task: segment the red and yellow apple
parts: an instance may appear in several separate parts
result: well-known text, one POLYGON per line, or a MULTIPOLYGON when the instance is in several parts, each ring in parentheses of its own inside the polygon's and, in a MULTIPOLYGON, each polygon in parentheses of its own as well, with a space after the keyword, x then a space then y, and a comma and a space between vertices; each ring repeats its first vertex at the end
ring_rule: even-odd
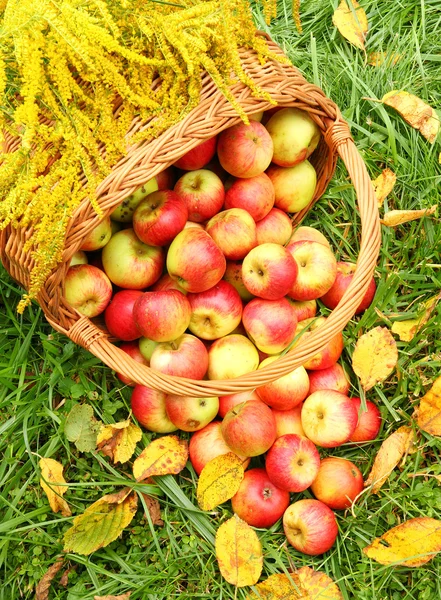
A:
POLYGON ((91 318, 101 314, 106 308, 110 301, 112 294, 112 285, 108 277, 103 271, 92 265, 88 264, 78 264, 68 268, 64 281, 64 296, 67 302, 82 315, 91 318))
POLYGON ((219 339, 213 342, 209 349, 208 354, 209 361, 208 370, 208 377, 210 380, 219 379, 232 379, 256 370, 259 363, 259 356, 256 348, 252 342, 245 336, 238 334, 230 334, 219 339))
POLYGON ((279 488, 291 492, 300 492, 306 490, 312 483, 316 477, 319 470, 320 462, 320 457, 317 449, 313 442, 305 437, 295 434, 286 434, 276 439, 266 455, 265 466, 269 479, 279 488))
POLYGON ((235 453, 249 457, 261 455, 271 448, 276 438, 276 429, 275 420, 271 410, 267 405, 260 401, 256 400, 248 400, 232 408, 225 416, 222 422, 221 429, 224 439, 227 444, 235 453))
POLYGON ((314 197, 317 181, 316 171, 309 161, 306 160, 292 167, 282 167, 272 164, 266 172, 273 184, 275 192, 275 207, 279 208, 287 213, 296 213, 308 206, 314 197))
POLYGON ((338 534, 338 528, 335 516, 331 509, 326 505, 318 500, 312 499, 302 499, 290 505, 285 512, 283 518, 283 528, 288 541, 295 549, 305 554, 313 556, 325 553, 333 546, 338 534))
POLYGON ((133 308, 133 316, 137 327, 141 335, 157 342, 166 342, 174 340, 182 335, 189 325, 191 316, 191 307, 187 298, 183 293, 176 290, 168 290, 164 291, 146 292, 140 297, 136 301, 133 308))
POLYGON ((297 321, 293 309, 288 301, 284 298, 276 300, 268 300, 259 298, 255 298, 244 307, 242 321, 248 336, 254 343, 259 350, 268 354, 276 354, 282 352, 292 341, 296 332, 297 321))
POLYGON ((170 341, 159 343, 153 351, 150 360, 150 367, 167 375, 183 377, 199 380, 203 378, 206 373, 208 366, 208 352, 201 340, 195 336, 185 333, 179 337, 170 341))
POLYGON ((256 222, 264 218, 274 206, 275 194, 273 185, 270 179, 264 172, 254 177, 244 179, 242 178, 235 178, 231 183, 225 195, 225 209, 238 208, 246 210, 253 218, 256 222))
POLYGON ((358 420, 358 415, 354 404, 349 397, 334 390, 319 390, 307 397, 303 404, 301 416, 302 424, 305 434, 312 442, 321 447, 330 448, 340 446, 349 440, 355 430, 358 420))
POLYGON ((254 248, 245 256, 242 266, 242 279, 245 286, 252 295, 269 300, 277 300, 284 297, 292 288, 297 277, 297 273, 298 269, 297 264, 288 250, 284 247, 278 244, 270 243, 265 243, 254 248))
POLYGON ((188 220, 191 222, 203 223, 218 213, 224 204, 225 192, 222 180, 212 171, 205 169, 198 169, 200 170, 190 171, 181 176, 175 185, 174 190, 178 195, 186 204, 188 211, 188 220))
POLYGON ((217 154, 221 165, 227 172, 235 177, 244 178, 248 178, 256 176, 264 172, 270 164, 273 153, 273 142, 266 128, 259 122, 255 121, 251 121, 249 125, 242 123, 233 126, 223 131, 219 136, 217 148, 217 154))
POLYGON ((337 510, 342 510, 350 507, 355 499, 364 488, 363 476, 357 466, 352 462, 343 458, 333 457, 326 457, 321 462, 317 476, 311 485, 311 490, 315 497, 332 509, 337 510))

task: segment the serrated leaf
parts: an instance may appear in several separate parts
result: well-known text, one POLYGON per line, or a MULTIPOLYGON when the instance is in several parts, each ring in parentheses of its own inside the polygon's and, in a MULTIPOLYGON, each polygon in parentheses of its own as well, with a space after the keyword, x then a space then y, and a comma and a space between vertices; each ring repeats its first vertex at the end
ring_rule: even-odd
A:
POLYGON ((396 366, 398 359, 398 352, 395 340, 390 332, 387 328, 378 326, 362 335, 358 340, 355 346, 352 358, 352 366, 354 371, 360 379, 362 385, 365 391, 370 389, 387 378, 396 366))
POLYGON ((401 321, 395 321, 392 326, 391 331, 399 336, 400 341, 411 341, 427 322, 436 306, 441 296, 441 294, 439 294, 431 298, 423 304, 423 311, 418 318, 401 321))
POLYGON ((188 442, 174 435, 169 435, 154 440, 145 448, 134 462, 133 467, 133 474, 137 481, 141 481, 149 477, 159 475, 176 474, 183 470, 188 459, 188 442))
POLYGON ((386 167, 382 172, 377 178, 372 181, 372 182, 377 200, 378 206, 381 207, 385 199, 392 190, 396 182, 396 176, 394 172, 386 167))
POLYGON ((129 420, 109 425, 102 425, 97 436, 97 449, 101 451, 112 459, 115 464, 119 462, 124 463, 128 461, 132 456, 135 450, 137 442, 141 440, 142 436, 142 432, 140 428, 129 420))
POLYGON ((52 582, 55 577, 62 567, 64 562, 64 557, 62 557, 57 559, 55 563, 50 566, 44 574, 38 583, 36 587, 36 591, 35 600, 48 600, 49 596, 49 590, 52 582))
POLYGON ((344 37, 352 44, 360 49, 364 50, 364 43, 368 29, 368 23, 366 13, 356 0, 348 0, 352 5, 352 9, 345 0, 342 0, 333 15, 332 19, 333 23, 344 37))
POLYGON ((367 487, 372 485, 372 492, 377 493, 385 482, 393 470, 401 460, 405 453, 411 452, 414 439, 414 435, 412 429, 406 426, 402 426, 385 440, 383 442, 375 458, 373 465, 364 485, 367 487))
POLYGON ((405 91, 393 90, 383 96, 381 102, 395 109, 413 128, 418 129, 423 136, 431 143, 435 143, 440 127, 440 121, 437 112, 429 105, 416 96, 405 91))
POLYGON ((343 597, 338 587, 329 576, 320 571, 316 571, 308 567, 303 567, 290 574, 290 577, 283 573, 274 574, 255 586, 258 594, 253 593, 247 596, 247 600, 343 600, 343 597))
POLYGON ((137 509, 137 495, 129 488, 125 488, 117 493, 106 495, 87 508, 83 514, 77 516, 73 521, 73 525, 64 535, 64 551, 87 555, 99 549, 108 545, 116 539, 127 525, 132 521, 137 509))
POLYGON ((432 386, 421 399, 419 406, 416 411, 418 426, 424 431, 432 435, 441 436, 441 377, 438 377, 434 382, 432 386))
POLYGON ((84 404, 77 404, 72 409, 66 418, 64 429, 66 437, 69 441, 74 443, 77 448, 80 452, 90 452, 94 450, 96 446, 97 432, 100 426, 100 422, 95 419, 93 409, 90 405, 84 404))
POLYGON ((256 533, 250 526, 235 515, 222 524, 217 531, 215 541, 215 552, 221 574, 229 583, 238 587, 253 585, 257 582, 261 574, 263 563, 262 547, 259 539, 256 533))
POLYGON ((39 462, 41 473, 40 485, 46 494, 51 508, 55 512, 61 512, 62 515, 66 517, 71 516, 71 511, 68 504, 62 497, 66 492, 68 488, 65 480, 63 476, 63 465, 57 461, 49 458, 41 458, 39 462))
POLYGON ((199 479, 197 489, 197 500, 199 505, 202 510, 208 511, 232 498, 237 492, 244 477, 244 469, 242 460, 235 454, 229 451, 229 453, 218 456, 209 461, 202 470, 199 479))
POLYGON ((418 517, 407 521, 391 529, 380 537, 376 539, 362 551, 369 557, 384 565, 398 564, 410 567, 419 567, 431 560, 441 549, 441 520, 425 517, 418 517))
POLYGON ((404 223, 423 218, 431 215, 435 213, 437 209, 437 205, 435 205, 427 209, 415 210, 395 210, 389 211, 385 213, 383 219, 380 220, 381 224, 390 227, 395 227, 404 223))

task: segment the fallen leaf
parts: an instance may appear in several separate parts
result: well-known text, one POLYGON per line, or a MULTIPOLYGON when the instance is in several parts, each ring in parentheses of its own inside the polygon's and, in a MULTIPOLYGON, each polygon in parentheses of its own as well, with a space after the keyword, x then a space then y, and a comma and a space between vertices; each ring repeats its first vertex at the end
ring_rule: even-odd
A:
POLYGON ((97 436, 97 449, 101 451, 112 459, 114 463, 125 463, 131 458, 135 450, 137 442, 141 440, 142 436, 142 432, 140 428, 129 420, 109 425, 102 425, 97 436))
POLYGON ((420 132, 430 143, 434 143, 439 131, 440 125, 440 121, 438 115, 434 109, 416 96, 405 91, 394 90, 384 95, 381 102, 397 110, 406 121, 409 124, 414 128, 419 130, 420 132))
POLYGON ((426 301, 423 305, 423 311, 418 318, 401 321, 395 321, 392 326, 391 331, 399 336, 400 341, 411 341, 415 336, 428 321, 441 296, 441 293, 426 301))
POLYGON ((94 600, 128 600, 130 597, 132 592, 128 592, 120 595, 116 595, 94 596, 94 600))
POLYGON ((133 467, 133 474, 137 481, 141 481, 149 477, 159 475, 176 474, 183 470, 186 464, 188 457, 188 444, 186 440, 181 439, 177 436, 173 435, 169 435, 154 440, 145 448, 134 462, 133 467))
POLYGON ((362 551, 369 557, 384 565, 389 565, 395 563, 409 567, 418 567, 430 561, 441 549, 441 520, 425 517, 418 517, 407 521, 391 529, 380 537, 376 539, 362 551))
POLYGON ((84 404, 77 404, 72 409, 65 419, 64 431, 66 436, 69 441, 75 443, 75 445, 80 452, 90 452, 96 449, 97 432, 101 424, 95 419, 93 409, 90 405, 84 404))
POLYGON ((385 199, 392 190, 396 182, 396 176, 394 172, 388 168, 385 168, 382 172, 377 178, 372 181, 372 182, 377 200, 378 206, 382 206, 385 199))
POLYGON ((52 582, 55 577, 62 567, 64 562, 64 557, 59 557, 53 565, 50 566, 38 583, 36 587, 36 591, 35 600, 48 600, 49 596, 49 590, 52 582))
POLYGON ((208 511, 232 498, 237 492, 244 477, 244 469, 242 460, 235 454, 229 451, 229 453, 215 457, 205 465, 200 474, 197 489, 197 500, 199 505, 202 510, 208 511))
POLYGON ((290 578, 284 574, 274 574, 255 586, 258 591, 258 595, 253 593, 247 596, 247 600, 343 600, 343 597, 338 587, 331 578, 321 571, 316 571, 308 567, 303 567, 290 574, 290 578))
POLYGON ((348 0, 352 5, 352 9, 345 0, 342 0, 340 4, 333 14, 332 21, 339 31, 350 43, 363 50, 365 48, 364 43, 368 29, 368 23, 366 13, 356 0, 348 0))
POLYGON ((145 503, 153 525, 163 526, 163 521, 161 517, 160 507, 158 499, 143 493, 142 495, 145 503))
POLYGON ((383 65, 389 66, 395 66, 399 61, 402 57, 402 55, 397 53, 393 53, 389 54, 383 51, 373 52, 369 53, 368 58, 368 64, 375 67, 379 67, 383 65))
POLYGON ((385 327, 378 326, 362 335, 358 340, 353 351, 352 362, 352 366, 354 371, 358 376, 365 391, 370 389, 380 382, 384 381, 391 373, 397 364, 398 358, 398 352, 395 340, 389 330, 385 327))
POLYGON ((418 426, 424 431, 432 435, 441 436, 441 377, 438 377, 434 382, 432 386, 421 399, 419 406, 416 411, 418 426))
POLYGON ((386 226, 391 227, 395 227, 404 223, 422 218, 431 215, 435 213, 437 209, 437 205, 435 205, 427 209, 415 210, 397 210, 389 211, 384 214, 384 218, 380 220, 380 223, 386 226))
POLYGON ((408 477, 415 478, 415 477, 419 477, 434 478, 441 484, 441 475, 437 475, 429 473, 416 473, 414 474, 408 474, 408 477))
POLYGON ((383 442, 376 456, 370 472, 365 482, 365 487, 372 485, 372 492, 377 493, 385 482, 393 470, 398 464, 405 453, 409 453, 412 448, 414 437, 412 429, 406 426, 402 426, 385 440, 383 442))
POLYGON ((132 521, 137 509, 137 495, 129 488, 125 488, 119 492, 104 496, 86 509, 83 514, 77 516, 73 521, 73 525, 64 535, 64 551, 87 555, 113 542, 127 525, 132 521))
POLYGON ((61 512, 62 515, 66 517, 71 516, 71 511, 68 504, 62 497, 66 492, 68 488, 65 480, 63 476, 63 465, 57 461, 49 458, 41 458, 39 462, 41 473, 40 485, 46 494, 51 508, 53 512, 61 512))
POLYGON ((235 515, 222 524, 217 531, 215 541, 215 552, 221 574, 229 583, 238 587, 253 585, 257 582, 261 574, 263 563, 262 547, 259 539, 255 531, 245 522, 235 515))
POLYGON ((58 583, 64 587, 66 587, 69 583, 68 579, 70 572, 75 571, 77 567, 78 566, 74 564, 74 565, 69 566, 63 573, 58 583))

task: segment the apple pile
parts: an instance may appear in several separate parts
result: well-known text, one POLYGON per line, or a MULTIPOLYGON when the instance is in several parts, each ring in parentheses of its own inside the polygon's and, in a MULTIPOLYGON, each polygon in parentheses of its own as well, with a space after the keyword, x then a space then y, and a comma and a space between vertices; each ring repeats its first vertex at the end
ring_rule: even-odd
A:
MULTIPOLYGON (((65 280, 65 298, 80 313, 92 318, 102 313, 109 333, 120 341, 120 347, 135 360, 165 374, 195 379, 230 379, 257 370, 276 360, 288 348, 295 348, 296 335, 308 336, 327 319, 317 314, 318 300, 330 310, 337 306, 353 276, 355 264, 338 262, 325 235, 310 227, 293 228, 290 215, 309 205, 316 189, 316 171, 308 159, 320 141, 320 130, 306 112, 292 108, 279 108, 253 116, 249 125, 237 124, 196 147, 128 197, 89 234, 72 261, 65 280)), ((249 469, 232 503, 233 510, 253 527, 269 527, 283 516, 283 526, 290 544, 309 555, 328 551, 338 534, 333 510, 346 509, 364 486, 359 469, 350 461, 334 457, 321 459, 318 448, 334 448, 348 442, 374 440, 380 428, 379 408, 367 401, 368 412, 360 412, 361 399, 349 397, 349 380, 338 361, 343 349, 343 337, 340 332, 319 352, 298 369, 250 392, 207 398, 173 396, 134 383, 122 373, 117 376, 133 389, 131 400, 133 414, 142 426, 155 433, 191 432, 190 460, 197 475, 213 457, 233 451, 247 464, 255 457, 261 457, 259 466, 249 469), (290 504, 290 494, 310 490, 316 499, 303 499, 290 504)), ((364 311, 371 303, 376 290, 373 278, 357 312, 364 311)))

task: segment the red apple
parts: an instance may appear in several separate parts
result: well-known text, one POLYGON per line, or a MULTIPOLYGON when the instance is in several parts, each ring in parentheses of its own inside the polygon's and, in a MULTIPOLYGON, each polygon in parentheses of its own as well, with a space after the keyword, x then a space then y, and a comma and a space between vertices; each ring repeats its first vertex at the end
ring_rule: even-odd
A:
POLYGON ((141 335, 157 342, 165 342, 174 340, 183 334, 190 322, 191 314, 191 309, 189 301, 184 294, 176 290, 165 290, 167 291, 146 292, 135 302, 133 310, 134 319, 141 335))
POLYGON ((285 512, 283 518, 283 525, 284 531, 289 543, 297 550, 303 553, 314 556, 325 553, 333 546, 338 534, 338 528, 335 516, 331 509, 323 503, 318 500, 312 499, 302 499, 290 505, 285 512))
POLYGON ((297 273, 298 269, 297 264, 288 250, 279 244, 265 243, 254 248, 245 256, 242 266, 242 278, 245 286, 252 295, 269 300, 276 300, 284 297, 291 289, 297 277, 297 273))
POLYGON ((167 395, 166 400, 166 408, 169 418, 180 430, 190 432, 200 430, 210 423, 215 418, 218 411, 219 403, 218 397, 209 397, 205 398, 195 397, 186 397, 174 395, 167 395))
POLYGON ((219 397, 219 408, 218 413, 219 417, 223 418, 227 413, 230 410, 235 406, 249 400, 256 400, 260 401, 260 399, 256 392, 251 390, 251 391, 235 393, 219 397))
POLYGON ((226 443, 235 453, 250 457, 257 456, 266 452, 273 444, 276 438, 276 427, 274 417, 271 410, 267 405, 260 401, 254 400, 249 400, 232 408, 225 416, 222 422, 221 431, 226 443))
POLYGON ((283 211, 277 208, 272 208, 267 215, 256 223, 256 233, 258 245, 266 243, 275 243, 285 245, 289 240, 292 233, 292 223, 290 217, 283 211))
POLYGON ((168 342, 159 343, 152 353, 150 360, 150 367, 168 375, 183 377, 199 380, 203 378, 208 368, 208 353, 203 343, 195 336, 188 334, 184 334, 179 337, 168 342))
POLYGON ((165 402, 166 398, 166 394, 148 387, 140 385, 136 385, 133 390, 131 398, 131 407, 133 414, 139 423, 148 430, 159 433, 169 433, 177 430, 177 428, 170 420, 167 414, 165 402))
POLYGON ((301 424, 301 412, 303 404, 298 404, 295 408, 288 410, 282 410, 272 409, 276 423, 277 437, 278 438, 286 434, 296 434, 301 436, 305 436, 303 428, 301 424))
MULTIPOLYGON (((320 370, 329 368, 337 362, 343 352, 344 342, 342 332, 338 332, 325 346, 324 348, 311 358, 304 362, 303 366, 308 370, 320 370)), ((304 319, 298 323, 296 333, 298 334, 304 331, 304 332, 299 340, 310 336, 313 331, 323 325, 326 321, 326 317, 317 317, 313 319, 304 319)))
POLYGON ((324 369, 310 371, 308 374, 310 383, 309 394, 319 390, 328 389, 334 390, 344 394, 348 395, 350 387, 350 382, 345 373, 341 365, 336 363, 324 369))
POLYGON ((120 288, 141 290, 147 288, 158 280, 162 273, 165 260, 163 249, 145 244, 139 240, 133 229, 125 229, 115 233, 102 251, 102 259, 104 270, 111 281, 120 288))
POLYGON ((248 302, 250 300, 255 297, 248 291, 243 282, 242 273, 242 261, 227 261, 225 274, 224 275, 224 280, 231 284, 238 292, 240 297, 244 302, 248 302))
POLYGON ((237 178, 233 180, 225 195, 225 209, 238 208, 246 210, 253 218, 257 222, 266 216, 273 207, 275 198, 274 188, 272 182, 264 172, 256 176, 245 179, 237 178))
POLYGON ((218 213, 224 204, 225 192, 222 181, 214 172, 204 169, 200 169, 195 171, 190 171, 181 176, 175 185, 174 190, 185 203, 188 210, 188 221, 201 223, 206 221, 218 213))
POLYGON ((176 290, 181 292, 186 295, 187 291, 182 288, 177 281, 172 278, 168 273, 165 273, 156 283, 149 288, 149 291, 159 291, 176 290))
POLYGON ((320 138, 320 129, 307 112, 294 108, 290 107, 282 109, 272 116, 267 123, 266 127, 273 141, 274 147, 274 151, 272 162, 283 167, 290 167, 299 163, 309 157, 318 145, 320 138))
MULTIPOLYGON (((304 399, 308 396, 310 384, 308 375, 304 367, 300 366, 289 373, 265 385, 256 388, 256 392, 260 399, 274 409, 283 410, 290 410, 302 403, 304 399)), ((272 356, 263 360, 259 366, 259 369, 277 360, 280 356, 272 356)))
POLYGON ((358 420, 357 425, 354 431, 350 436, 349 441, 354 442, 362 442, 374 440, 378 435, 381 425, 381 414, 377 406, 372 401, 366 401, 366 411, 363 410, 361 406, 361 399, 356 397, 350 399, 357 410, 358 420))
POLYGON ((138 188, 121 202, 113 211, 109 217, 114 221, 122 223, 129 223, 132 221, 133 213, 138 205, 146 196, 155 191, 158 190, 158 186, 157 179, 154 177, 138 188))
POLYGON ((288 213, 295 213, 307 207, 313 199, 317 182, 317 176, 314 167, 306 160, 292 167, 280 167, 272 164, 266 172, 273 184, 275 192, 275 207, 276 207, 288 213))
POLYGON ((242 301, 236 289, 227 281, 221 280, 213 288, 196 294, 189 293, 187 297, 190 303, 192 312, 189 328, 192 333, 203 339, 214 340, 229 334, 240 324, 242 315, 242 301))
POLYGON ((348 460, 335 457, 327 457, 322 460, 317 476, 311 485, 311 490, 316 498, 334 510, 341 510, 350 507, 355 499, 364 487, 363 477, 360 471, 355 464, 348 460))
POLYGON ((357 411, 354 404, 349 397, 334 390, 319 390, 308 396, 304 402, 301 415, 302 425, 306 436, 317 445, 326 448, 336 447, 341 445, 349 440, 355 430, 358 419, 357 411))
POLYGON ((95 251, 102 248, 107 244, 110 239, 112 235, 112 231, 110 217, 106 217, 92 230, 88 233, 86 237, 83 241, 80 247, 80 250, 85 251, 95 251))
POLYGON ((164 190, 151 193, 144 199, 140 202, 133 215, 133 227, 136 234, 139 239, 146 244, 153 246, 163 246, 169 244, 181 230, 182 231, 188 218, 188 210, 185 201, 175 192, 171 190, 164 190))
POLYGON ((106 309, 104 315, 105 322, 108 332, 113 336, 124 341, 131 341, 141 337, 135 323, 133 316, 133 306, 135 302, 143 293, 139 290, 121 290, 114 295, 106 309))
MULTIPOLYGON (((140 352, 138 342, 136 341, 129 341, 121 343, 120 348, 122 350, 130 356, 134 360, 140 364, 144 364, 145 366, 149 366, 149 363, 140 352)), ((137 384, 133 380, 126 376, 122 373, 117 373, 117 377, 126 385, 133 387, 137 384)))
POLYGON ((157 182, 158 190, 172 190, 177 179, 177 175, 176 170, 173 166, 170 166, 165 169, 155 176, 156 182, 157 182))
POLYGON ((228 260, 233 260, 243 259, 253 247, 257 246, 256 225, 254 220, 248 212, 239 208, 228 209, 217 214, 209 220, 205 227, 205 231, 210 235, 228 260))
POLYGON ((294 434, 287 434, 277 438, 269 450, 266 456, 265 467, 271 481, 279 488, 291 492, 301 492, 308 488, 312 483, 316 477, 319 470, 320 462, 320 457, 318 451, 313 442, 305 437, 294 434))
POLYGON ((112 285, 108 277, 103 271, 92 265, 88 264, 78 264, 68 268, 64 281, 64 297, 71 307, 75 309, 81 314, 90 318, 97 316, 105 310, 112 296, 112 285))
MULTIPOLYGON (((204 466, 210 461, 218 456, 232 452, 231 448, 226 444, 221 432, 221 421, 212 421, 207 425, 194 433, 191 437, 189 445, 189 457, 195 471, 199 476, 204 466)), ((240 456, 243 460, 244 469, 249 464, 250 459, 240 456)))
POLYGON ((179 233, 170 245, 167 255, 167 269, 170 276, 177 281, 181 287, 190 292, 201 292, 209 289, 218 283, 224 275, 226 267, 226 260, 221 250, 206 231, 196 228, 188 228, 179 233))
POLYGON ((232 379, 253 371, 257 369, 259 362, 259 356, 256 348, 248 338, 239 334, 230 334, 213 342, 208 352, 209 357, 208 376, 209 380, 220 379, 232 379))
POLYGON ((294 311, 289 302, 284 298, 277 300, 267 300, 259 298, 255 298, 244 307, 242 321, 248 335, 260 351, 270 354, 276 354, 281 352, 290 345, 295 335, 297 323, 294 311))
POLYGON ((182 156, 181 158, 174 162, 174 166, 184 170, 190 171, 200 169, 207 165, 214 156, 216 152, 217 136, 205 140, 182 156))
POLYGON ((275 524, 283 515, 289 505, 290 499, 289 492, 280 489, 273 484, 263 468, 254 468, 246 472, 238 490, 231 500, 232 508, 235 513, 243 520, 251 526, 261 528, 268 528, 275 524))
MULTIPOLYGON (((356 265, 351 263, 341 261, 337 263, 337 273, 336 278, 332 286, 321 298, 321 300, 326 307, 330 309, 334 309, 340 301, 351 282, 355 273, 356 265)), ((376 289, 375 279, 372 277, 368 287, 355 313, 358 314, 367 309, 371 304, 375 295, 376 289)))
POLYGON ((294 309, 297 320, 300 321, 311 318, 316 316, 317 308, 317 303, 315 299, 311 300, 301 301, 297 301, 290 299, 292 298, 286 297, 294 309))
POLYGON ((253 177, 262 173, 267 169, 271 161, 273 153, 273 143, 271 137, 265 127, 260 123, 256 121, 251 121, 249 125, 242 123, 233 126, 223 131, 219 136, 217 150, 218 157, 222 166, 227 172, 236 177, 243 178, 248 178, 253 177))
POLYGON ((330 248, 320 243, 311 241, 289 242, 286 249, 290 252, 297 264, 298 268, 298 275, 288 295, 295 300, 302 301, 316 299, 324 295, 332 286, 335 280, 337 271, 337 262, 333 253, 330 248))
POLYGON ((299 226, 293 231, 291 236, 289 240, 290 243, 294 243, 300 241, 313 241, 324 244, 326 246, 331 247, 326 237, 318 230, 312 227, 306 226, 299 226))

